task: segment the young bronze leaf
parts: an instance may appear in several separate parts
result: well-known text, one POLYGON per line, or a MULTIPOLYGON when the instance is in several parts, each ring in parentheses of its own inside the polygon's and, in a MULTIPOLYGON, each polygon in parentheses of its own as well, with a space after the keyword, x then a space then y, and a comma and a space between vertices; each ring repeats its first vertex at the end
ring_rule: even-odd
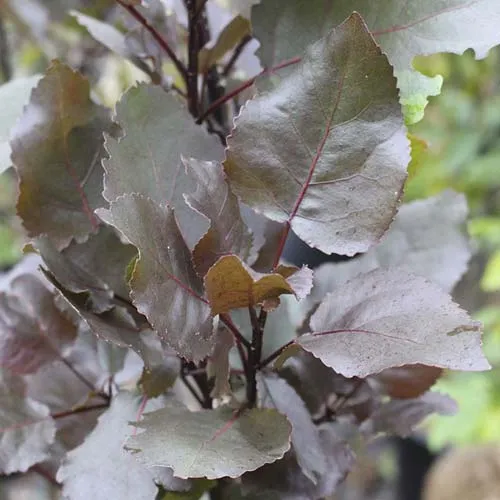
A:
POLYGON ((124 441, 132 431, 128 423, 136 420, 141 399, 132 393, 122 392, 113 398, 112 406, 101 416, 95 429, 80 446, 69 453, 65 462, 59 470, 56 478, 63 483, 63 494, 72 500, 109 500, 113 498, 119 498, 123 500, 153 500, 157 489, 154 474, 141 465, 123 449, 124 441))
POLYGON ((284 277, 292 288, 298 300, 302 300, 308 296, 313 286, 313 282, 314 274, 312 270, 306 266, 302 266, 300 269, 294 266, 278 265, 275 271, 284 277))
POLYGON ((235 122, 235 127, 229 139, 225 168, 233 189, 244 203, 273 220, 283 222, 308 244, 324 252, 350 255, 365 251, 383 235, 390 225, 399 201, 409 159, 409 147, 402 119, 395 79, 389 62, 371 36, 359 15, 353 14, 347 21, 310 47, 302 63, 276 89, 249 102, 235 122))
POLYGON ((19 176, 19 195, 17 205, 18 212, 30 237, 47 234, 59 248, 65 247, 73 237, 83 241, 89 233, 97 230, 98 220, 93 212, 95 208, 105 206, 105 201, 102 197, 102 183, 103 131, 113 132, 115 127, 110 120, 107 111, 91 101, 89 95, 89 83, 85 78, 60 62, 54 61, 33 91, 30 101, 12 132, 11 141, 12 159, 19 176))
POLYGON ((408 365, 388 369, 383 371, 376 376, 376 380, 382 384, 384 392, 394 398, 404 399, 417 398, 423 394, 431 388, 442 374, 443 370, 438 367, 418 364, 408 365))
POLYGON ((299 465, 304 475, 316 485, 326 471, 327 459, 321 445, 319 430, 313 422, 310 414, 304 402, 291 386, 284 379, 274 376, 261 376, 258 381, 258 392, 262 407, 274 408, 284 414, 290 420, 292 427, 291 442, 299 465))
POLYGON ((44 364, 60 358, 62 350, 73 342, 76 337, 76 327, 69 317, 56 307, 54 294, 35 275, 23 274, 14 279, 8 291, 0 293, 0 366, 19 374, 26 374, 35 372, 44 364))
POLYGON ((464 230, 468 211, 465 196, 449 190, 436 196, 402 205, 391 227, 380 243, 362 256, 347 262, 325 264, 315 269, 314 286, 311 297, 312 301, 320 301, 327 293, 340 289, 344 283, 358 275, 381 267, 396 266, 405 266, 416 274, 423 276, 439 285, 446 291, 450 292, 465 272, 471 255, 471 248, 464 230))
POLYGON ((116 118, 125 135, 119 140, 107 137, 105 147, 111 157, 104 162, 105 176, 104 197, 111 202, 122 194, 138 193, 148 197, 158 203, 167 203, 174 208, 184 237, 191 249, 208 228, 208 223, 205 217, 193 212, 185 203, 183 194, 189 193, 195 189, 196 183, 187 176, 181 161, 181 156, 202 158, 208 160, 221 160, 223 156, 223 149, 218 139, 196 124, 181 101, 158 86, 141 84, 126 92, 116 107, 116 118))
POLYGON ((0 434, 0 473, 7 474, 18 472, 26 472, 31 466, 48 458, 49 446, 54 442, 55 430, 54 422, 49 415, 49 409, 44 405, 25 396, 26 389, 23 378, 0 369, 0 434))
POLYGON ((274 410, 265 409, 235 410, 225 407, 212 410, 204 410, 192 412, 179 404, 171 403, 164 408, 144 415, 144 419, 136 424, 140 432, 128 439, 126 446, 138 459, 149 467, 158 466, 172 468, 176 477, 185 478, 201 478, 216 479, 222 477, 239 477, 244 473, 280 459, 290 447, 290 425, 285 417, 274 410))
POLYGON ((396 434, 402 437, 406 437, 410 435, 416 426, 422 422, 425 418, 434 413, 445 416, 450 416, 455 415, 458 410, 456 402, 448 396, 437 392, 428 392, 415 399, 395 400, 390 400, 377 409, 369 419, 362 424, 361 431, 367 436, 372 436, 382 433, 396 434))
POLYGON ((183 160, 189 176, 196 180, 196 191, 184 196, 188 205, 210 221, 210 226, 208 231, 196 245, 193 252, 193 257, 198 273, 204 276, 210 267, 223 255, 232 254, 236 255, 246 262, 248 258, 252 244, 252 236, 241 217, 240 210, 237 197, 231 192, 220 163, 202 161, 192 158, 183 160))
POLYGON ((265 301, 277 299, 282 294, 294 294, 294 289, 280 273, 265 274, 257 273, 243 263, 238 257, 230 255, 221 258, 211 267, 204 279, 207 297, 214 315, 228 312, 233 309, 241 308, 261 304, 265 301))
POLYGON ((214 346, 213 328, 209 304, 203 297, 203 285, 194 268, 189 250, 181 234, 172 208, 141 195, 134 194, 121 196, 110 204, 110 211, 100 211, 100 216, 117 229, 139 250, 139 257, 136 263, 130 283, 133 302, 141 313, 145 315, 162 340, 187 359, 198 361, 206 357, 214 346))
POLYGON ((476 371, 489 369, 489 365, 481 349, 481 324, 471 319, 465 311, 452 301, 451 297, 429 281, 410 273, 404 268, 378 269, 362 275, 343 285, 340 293, 335 292, 328 294, 310 320, 312 332, 299 337, 297 341, 301 346, 332 368, 346 377, 365 377, 391 367, 417 363, 451 369, 476 371))

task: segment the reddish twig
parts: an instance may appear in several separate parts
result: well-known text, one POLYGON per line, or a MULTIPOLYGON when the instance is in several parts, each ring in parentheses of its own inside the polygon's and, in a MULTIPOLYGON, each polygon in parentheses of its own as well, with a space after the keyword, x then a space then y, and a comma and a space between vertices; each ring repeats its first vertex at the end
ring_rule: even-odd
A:
POLYGON ((283 62, 271 68, 264 70, 256 76, 248 80, 229 93, 221 97, 215 101, 205 110, 197 121, 199 125, 212 113, 221 106, 235 97, 246 89, 252 86, 258 77, 275 72, 275 71, 300 62, 302 58, 301 57, 297 57, 283 62))
POLYGON ((122 0, 116 0, 116 2, 129 12, 153 37, 159 45, 171 59, 176 68, 185 80, 187 81, 187 70, 171 48, 168 43, 156 29, 155 27, 151 25, 147 19, 132 5, 127 4, 122 0))

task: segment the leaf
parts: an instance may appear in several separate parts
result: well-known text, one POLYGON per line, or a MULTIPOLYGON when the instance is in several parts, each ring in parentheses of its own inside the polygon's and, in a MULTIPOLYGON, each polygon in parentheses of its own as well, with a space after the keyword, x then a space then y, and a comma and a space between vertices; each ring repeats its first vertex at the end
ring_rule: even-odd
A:
POLYGON ((28 102, 31 91, 36 85, 40 79, 41 75, 35 75, 30 77, 18 78, 0 86, 0 102, 2 102, 2 117, 0 121, 0 175, 11 166, 11 149, 9 143, 9 138, 10 132, 22 114, 23 106, 28 102))
POLYGON ((289 448, 290 425, 285 417, 274 410, 263 409, 235 410, 225 407, 220 407, 214 410, 204 410, 192 412, 178 403, 167 403, 166 407, 151 413, 145 413, 143 419, 135 425, 144 431, 128 439, 126 448, 149 467, 158 466, 172 468, 176 477, 183 478, 200 478, 215 479, 227 476, 235 479, 244 473, 280 459, 289 448))
POLYGON ((292 288, 298 300, 301 300, 307 297, 311 291, 313 284, 314 273, 311 269, 304 265, 300 269, 295 266, 290 266, 280 265, 276 267, 276 272, 282 275, 287 281, 292 288))
POLYGON ((18 472, 26 472, 31 466, 44 460, 48 457, 48 448, 54 442, 55 430, 54 422, 49 415, 49 410, 46 406, 24 396, 26 388, 23 378, 0 369, 0 399, 2 403, 0 407, 0 471, 3 475, 18 472))
POLYGON ((77 21, 80 25, 85 27, 93 38, 113 52, 126 59, 128 59, 136 66, 147 74, 151 76, 151 71, 148 65, 132 51, 130 47, 127 43, 126 36, 110 24, 99 20, 74 10, 69 12, 77 21))
POLYGON ((302 351, 290 359, 280 373, 294 389, 305 403, 311 414, 322 417, 327 409, 332 411, 337 415, 345 413, 355 417, 359 421, 365 420, 372 412, 376 403, 374 391, 369 384, 365 383, 361 385, 359 379, 353 378, 346 378, 324 364, 310 353, 302 351), (343 407, 338 408, 341 402, 343 407))
MULTIPOLYGON (((91 274, 81 267, 75 264, 72 260, 57 249, 51 240, 43 236, 34 241, 34 246, 38 251, 51 274, 58 283, 57 288, 66 290, 74 294, 83 294, 79 300, 86 310, 101 313, 111 309, 112 307, 112 292, 107 285, 100 277, 91 274)), ((49 281, 53 281, 49 277, 49 281)))
POLYGON ((350 255, 365 251, 383 235, 392 221, 400 197, 409 159, 409 150, 401 115, 396 84, 390 65, 369 33, 359 15, 353 14, 347 21, 310 47, 304 60, 276 89, 249 102, 235 121, 235 126, 229 138, 225 169, 235 194, 254 210, 275 221, 287 224, 302 240, 324 252, 350 255))
POLYGON ((138 383, 145 395, 149 398, 155 398, 165 393, 175 382, 180 372, 181 365, 180 360, 173 352, 169 355, 167 354, 161 359, 150 367, 145 367, 138 383))
POLYGON ((0 366, 19 374, 26 374, 35 372, 43 365, 59 358, 64 347, 70 345, 76 337, 76 327, 68 316, 56 307, 54 294, 36 277, 30 274, 23 274, 13 279, 8 292, 0 293, 0 366))
POLYGON ((353 279, 342 287, 342 292, 328 294, 310 320, 312 332, 299 337, 297 341, 303 348, 346 377, 364 377, 392 367, 418 363, 445 368, 468 371, 488 370, 489 365, 481 350, 481 323, 474 321, 441 289, 425 279, 409 273, 403 268, 376 270, 353 279))
POLYGON ((359 12, 399 75, 405 76, 397 83, 406 99, 411 95, 424 94, 434 84, 422 75, 415 75, 410 78, 411 85, 406 88, 405 81, 408 72, 413 71, 412 62, 415 56, 444 52, 462 53, 469 48, 474 49, 477 58, 483 58, 490 48, 500 43, 500 34, 497 29, 500 19, 500 6, 496 0, 423 0, 406 4, 402 8, 400 0, 387 0, 382 4, 368 0, 332 0, 327 4, 322 0, 299 0, 292 2, 285 0, 265 0, 252 10, 252 23, 254 35, 261 43, 260 57, 263 66, 270 67, 288 59, 301 55, 303 48, 325 34, 334 26, 339 24, 354 11, 359 12))
POLYGON ((443 370, 437 367, 415 364, 392 368, 383 371, 376 376, 377 381, 381 382, 386 393, 392 397, 402 399, 416 398, 420 396, 430 389, 442 374, 443 370))
POLYGON ((408 136, 410 140, 411 146, 411 161, 408 167, 408 181, 411 181, 417 175, 421 168, 425 163, 426 154, 429 148, 429 143, 417 136, 413 134, 409 133, 408 136))
POLYGON ((219 35, 212 47, 204 47, 199 53, 199 72, 203 74, 207 72, 210 68, 225 56, 230 51, 237 46, 240 41, 251 35, 251 25, 249 20, 239 15, 231 20, 224 28, 219 35))
POLYGON ((216 138, 201 127, 196 125, 183 104, 175 97, 157 86, 141 84, 126 92, 116 107, 116 120, 122 128, 125 136, 118 140, 108 136, 105 147, 111 157, 103 162, 106 174, 104 184, 104 197, 111 202, 122 194, 138 193, 148 197, 158 203, 167 203, 175 210, 182 233, 191 249, 207 231, 208 225, 206 218, 198 214, 186 205, 182 194, 188 194, 196 187, 196 183, 186 175, 180 156, 203 158, 207 160, 221 161, 223 154, 223 148, 216 138))
POLYGON ((360 274, 379 268, 391 266, 405 266, 413 272, 427 278, 439 285, 445 290, 450 292, 465 272, 471 255, 471 248, 463 229, 467 216, 467 205, 464 195, 446 191, 437 196, 402 205, 391 227, 381 242, 366 254, 349 262, 324 264, 315 270, 315 280, 312 296, 313 300, 320 301, 326 293, 339 289, 347 281, 360 274))
POLYGON ((191 262, 191 256, 179 230, 173 210, 167 205, 159 204, 141 195, 122 195, 110 205, 110 210, 99 212, 100 216, 117 229, 138 249, 139 253, 130 283, 132 300, 139 312, 145 315, 162 340, 170 346, 179 354, 188 359, 198 361, 206 357, 214 346, 212 319, 208 302, 203 297, 203 285, 191 262))
POLYGON ((436 96, 440 94, 443 81, 442 75, 437 75, 431 78, 413 70, 404 70, 395 72, 398 82, 398 88, 402 89, 400 96, 400 102, 402 106, 406 125, 412 125, 422 120, 424 116, 424 112, 427 105, 429 96, 436 96))
POLYGON ((58 471, 57 480, 63 482, 63 495, 72 500, 81 500, 91 498, 95 500, 108 500, 112 498, 119 498, 123 500, 152 500, 155 496, 157 488, 154 481, 154 475, 130 456, 123 448, 123 444, 130 432, 129 422, 136 419, 140 401, 138 397, 131 393, 121 391, 113 400, 111 407, 99 419, 98 425, 81 446, 68 453, 66 461, 58 471))
POLYGON ((210 226, 207 232, 196 245, 193 252, 193 258, 199 274, 204 276, 210 267, 223 255, 233 254, 245 261, 249 258, 252 242, 252 237, 241 216, 237 198, 231 191, 220 164, 213 162, 204 162, 192 158, 183 160, 184 164, 189 175, 196 180, 196 191, 184 197, 191 208, 207 218, 210 222, 210 226))
POLYGON ((453 416, 458 410, 456 402, 448 396, 435 392, 428 392, 416 399, 392 400, 384 404, 378 409, 374 413, 370 418, 361 425, 361 431, 367 436, 383 433, 395 434, 405 438, 410 435, 415 427, 423 421, 428 416, 434 413, 446 416, 453 416))
POLYGON ((487 292, 494 292, 500 290, 500 251, 496 250, 490 257, 486 266, 483 276, 481 280, 481 288, 487 292))
POLYGON ((81 269, 84 273, 102 280, 113 293, 113 295, 121 299, 128 299, 129 294, 129 290, 126 278, 126 270, 131 261, 136 257, 137 253, 135 247, 122 242, 115 231, 108 226, 101 226, 96 234, 92 234, 84 243, 78 244, 73 242, 61 252, 65 258, 69 259, 73 265, 81 269))
POLYGON ((54 61, 34 90, 21 118, 13 129, 11 138, 12 158, 20 180, 17 210, 30 237, 47 234, 58 248, 63 248, 74 238, 82 242, 89 234, 97 230, 98 221, 93 212, 95 208, 105 206, 102 196, 102 171, 100 162, 104 154, 102 132, 114 133, 115 129, 105 109, 92 103, 89 97, 89 83, 85 78, 60 62, 54 61))
POLYGON ((207 376, 208 380, 213 379, 213 388, 210 395, 214 399, 220 399, 227 395, 231 394, 231 387, 229 382, 230 370, 229 354, 234 345, 234 338, 230 331, 224 326, 220 324, 217 332, 216 343, 213 352, 210 357, 207 364, 207 376))
POLYGON ((124 347, 132 349, 142 358, 147 366, 151 364, 148 356, 149 350, 140 330, 129 313, 123 307, 117 307, 101 312, 94 312, 89 305, 88 293, 75 293, 63 287, 51 273, 44 271, 45 276, 59 291, 64 298, 85 322, 93 333, 100 339, 120 347, 124 347))
POLYGON ((274 376, 261 376, 258 381, 258 392, 261 405, 268 408, 274 408, 287 417, 292 426, 291 442, 299 465, 305 476, 315 484, 326 471, 327 460, 322 449, 319 432, 312 420, 311 415, 300 397, 284 379, 274 376))
POLYGON ((318 500, 331 497, 340 483, 344 480, 348 472, 353 468, 355 461, 354 453, 348 444, 340 438, 331 426, 324 426, 319 428, 320 438, 324 453, 328 461, 325 472, 316 485, 309 480, 302 472, 292 453, 287 453, 283 459, 270 465, 261 468, 256 471, 244 475, 242 479, 244 490, 256 496, 244 496, 244 498, 259 499, 268 497, 263 495, 274 493, 273 500, 288 500, 309 499, 318 500))
POLYGON ((230 255, 221 258, 211 267, 204 279, 206 291, 213 315, 229 312, 229 310, 262 304, 266 300, 278 298, 282 294, 293 294, 294 290, 284 277, 280 273, 265 274, 257 273, 243 263, 238 257, 230 255))

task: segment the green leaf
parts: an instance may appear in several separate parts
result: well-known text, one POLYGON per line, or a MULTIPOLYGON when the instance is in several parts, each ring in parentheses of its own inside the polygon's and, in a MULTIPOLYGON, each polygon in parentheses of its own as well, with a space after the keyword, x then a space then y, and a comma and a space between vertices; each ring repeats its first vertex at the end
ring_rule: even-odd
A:
POLYGON ((437 196, 402 205, 390 229, 380 243, 364 255, 351 261, 342 263, 327 263, 316 269, 312 300, 319 301, 329 292, 340 289, 345 282, 360 274, 379 268, 385 268, 389 266, 405 266, 413 272, 427 278, 439 285, 445 290, 450 292, 465 272, 471 255, 471 249, 464 230, 468 211, 465 196, 450 191, 446 191, 437 196))
POLYGON ((113 398, 112 406, 99 418, 98 424, 82 445, 70 452, 57 474, 57 479, 63 483, 63 495, 72 500, 81 500, 91 498, 95 500, 108 500, 112 498, 118 498, 122 500, 154 500, 157 489, 153 472, 148 470, 131 457, 123 448, 124 441, 131 432, 129 422, 137 419, 140 398, 131 393, 122 392, 113 398))
POLYGON ((414 73, 412 62, 415 56, 444 52, 462 53, 469 48, 473 48, 478 59, 484 57, 490 48, 500 43, 500 34, 497 27, 500 22, 500 4, 495 0, 423 0, 407 3, 402 8, 400 0, 385 0, 382 4, 368 0, 331 0, 326 7, 323 0, 264 0, 251 11, 254 35, 262 43, 259 53, 263 66, 269 68, 283 61, 302 55, 303 48, 325 34, 334 26, 338 25, 354 11, 359 12, 399 75, 404 77, 398 83, 403 98, 407 100, 415 96, 433 95, 438 82, 414 73), (411 79, 406 78, 413 72, 411 79))
POLYGON ((111 132, 115 130, 106 110, 92 103, 89 97, 89 84, 86 79, 58 61, 54 61, 33 91, 28 105, 13 131, 11 136, 12 160, 20 178, 17 210, 30 237, 47 234, 59 249, 67 246, 73 237, 81 242, 98 229, 98 220, 93 212, 94 208, 105 206, 105 201, 102 197, 102 169, 100 163, 104 154, 103 143, 103 131, 111 132))
POLYGON ((122 195, 110 204, 110 211, 99 211, 100 216, 117 229, 139 250, 139 258, 136 263, 130 283, 132 300, 139 312, 145 315, 162 340, 172 347, 176 352, 187 359, 199 361, 208 355, 214 344, 212 319, 208 302, 203 297, 203 285, 191 261, 191 255, 181 234, 172 209, 167 205, 161 204, 141 195, 122 195))
POLYGON ((192 412, 179 404, 172 403, 160 410, 145 414, 143 420, 135 425, 144 431, 129 438, 126 447, 141 461, 150 467, 159 466, 172 468, 176 477, 185 478, 201 478, 216 479, 222 477, 238 477, 244 473, 280 459, 290 446, 290 425, 285 417, 274 410, 263 409, 241 410, 232 410, 226 407, 220 407, 214 410, 204 410, 192 412))
POLYGON ((297 341, 305 350, 310 352, 328 366, 347 377, 365 377, 391 367, 418 363, 445 368, 468 371, 488 370, 489 365, 481 350, 481 324, 473 320, 441 289, 425 279, 412 274, 403 268, 389 269, 379 269, 357 277, 342 286, 341 292, 327 295, 311 319, 311 333, 299 337, 297 341))
POLYGON ((40 79, 41 75, 34 75, 34 76, 23 78, 18 78, 0 86, 0 101, 2 104, 2 116, 0 122, 0 174, 10 167, 12 163, 10 158, 11 154, 11 149, 9 143, 9 138, 10 132, 13 127, 22 114, 24 105, 28 103, 31 91, 36 85, 40 79))
POLYGON ((399 71, 395 72, 398 82, 398 86, 401 90, 400 98, 400 102, 402 106, 406 125, 412 125, 423 119, 424 115, 424 111, 428 103, 428 96, 436 96, 440 94, 443 82, 443 78, 439 75, 432 78, 423 75, 417 71, 409 70, 404 71, 399 71))
POLYGON ((361 432, 368 436, 375 435, 382 433, 395 434, 402 437, 406 437, 410 435, 416 426, 422 422, 425 418, 434 413, 446 416, 453 416, 458 410, 456 402, 448 396, 437 392, 428 392, 423 395, 415 399, 396 400, 394 399, 385 403, 373 413, 369 419, 364 422, 361 427, 361 432))
POLYGON ((250 101, 242 111, 229 138, 225 168, 233 190, 247 205, 271 219, 288 224, 301 239, 324 252, 351 255, 366 250, 382 236, 392 221, 401 193, 409 160, 409 149, 398 101, 398 94, 391 66, 367 30, 359 15, 353 14, 347 21, 311 47, 300 66, 273 91, 250 101))
POLYGON ((124 133, 124 137, 118 140, 108 136, 105 146, 110 156, 103 164, 106 172, 104 196, 109 202, 124 194, 137 193, 148 197, 158 203, 167 203, 175 210, 182 233, 190 248, 205 234, 208 228, 208 221, 186 205, 183 195, 191 193, 196 186, 196 182, 187 176, 181 161, 181 156, 201 158, 208 160, 221 160, 223 156, 223 148, 217 138, 195 124, 184 105, 175 97, 157 86, 142 84, 127 91, 117 105, 116 118, 124 133))
POLYGON ((193 258, 199 274, 203 276, 214 263, 223 255, 232 254, 236 255, 246 262, 248 258, 252 244, 252 237, 241 216, 237 198, 231 191, 220 164, 213 162, 204 162, 193 158, 184 160, 184 164, 189 175, 196 180, 196 191, 184 197, 191 208, 207 218, 210 222, 210 226, 207 232, 196 245, 193 252, 193 258))
POLYGON ((4 370, 0 370, 0 399, 2 403, 0 407, 0 471, 3 475, 18 472, 26 472, 31 466, 48 458, 49 446, 54 442, 55 432, 54 422, 50 417, 48 407, 25 396, 26 387, 22 378, 4 370))
POLYGON ((321 444, 319 430, 313 422, 311 415, 302 399, 284 379, 274 376, 261 376, 258 381, 258 391, 261 405, 268 408, 274 408, 287 417, 292 426, 291 442, 299 465, 304 475, 316 484, 326 471, 327 460, 321 444))
POLYGON ((0 366, 19 374, 33 373, 43 365, 61 357, 61 352, 75 340, 77 328, 69 317, 56 306, 54 294, 36 276, 29 274, 22 274, 13 280, 7 292, 0 294, 0 366))

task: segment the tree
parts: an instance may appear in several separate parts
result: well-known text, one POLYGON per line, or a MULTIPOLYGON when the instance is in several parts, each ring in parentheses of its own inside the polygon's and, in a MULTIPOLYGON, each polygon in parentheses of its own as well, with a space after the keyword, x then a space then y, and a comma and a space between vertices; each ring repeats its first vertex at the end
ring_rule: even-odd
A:
POLYGON ((500 6, 496 0, 417 2, 403 10, 390 0, 381 7, 365 1, 265 0, 252 8, 250 23, 240 2, 233 2, 227 25, 213 28, 215 2, 187 0, 170 14, 161 3, 118 0, 103 7, 99 18, 72 10, 72 16, 99 42, 136 66, 151 81, 134 85, 121 96, 113 112, 93 99, 88 79, 65 63, 54 59, 41 77, 10 82, 0 88, 0 97, 23 102, 33 86, 30 98, 11 130, 8 149, 20 183, 17 210, 29 242, 25 250, 39 255, 42 275, 22 264, 2 293, 0 440, 0 471, 7 474, 36 468, 54 476, 67 498, 194 499, 209 491, 212 498, 321 498, 331 495, 354 464, 354 442, 386 433, 406 435, 430 413, 451 414, 457 409, 449 397, 429 390, 444 369, 480 371, 490 367, 481 350, 481 324, 471 319, 448 295, 465 270, 471 253, 462 229, 468 211, 463 196, 450 192, 399 207, 413 147, 404 125, 421 119, 428 95, 436 93, 437 82, 413 70, 411 63, 416 55, 473 48, 480 57, 499 41, 500 6), (291 266, 282 258, 291 233, 325 254, 363 255, 345 263, 323 265, 316 270, 291 266), (242 63, 256 37, 260 41, 258 74, 242 63), (172 26, 186 37, 176 41, 172 26))

